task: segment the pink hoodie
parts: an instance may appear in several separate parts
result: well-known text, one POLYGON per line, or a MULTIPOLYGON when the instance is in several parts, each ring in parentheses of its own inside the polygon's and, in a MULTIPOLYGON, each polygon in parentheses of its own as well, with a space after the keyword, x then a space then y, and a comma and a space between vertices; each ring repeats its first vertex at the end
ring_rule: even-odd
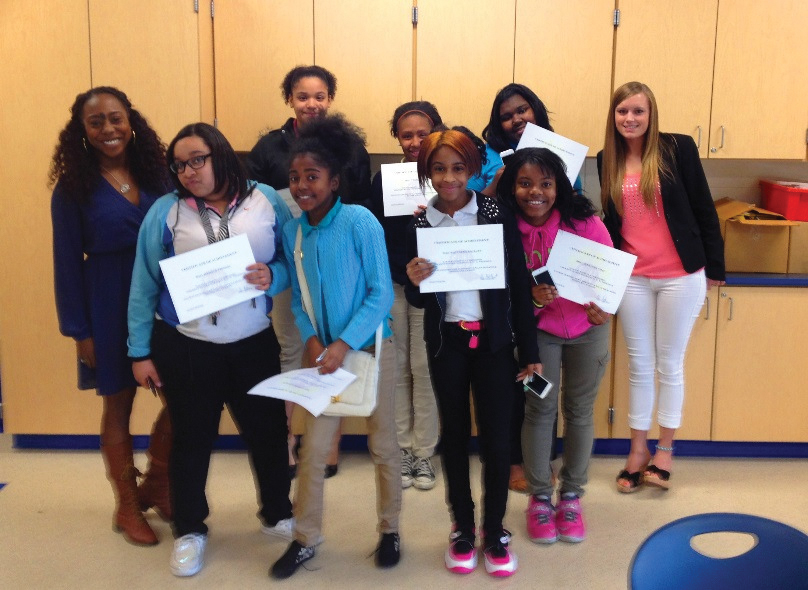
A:
MULTIPOLYGON (((517 221, 526 258, 527 267, 532 271, 545 265, 556 236, 560 229, 612 247, 612 241, 604 224, 596 215, 584 220, 573 220, 573 227, 562 226, 560 215, 557 209, 553 209, 548 219, 542 226, 536 227, 529 224, 518 214, 517 221)), ((534 309, 538 328, 553 335, 568 339, 576 338, 592 327, 588 320, 586 312, 582 305, 559 297, 545 307, 534 309)))

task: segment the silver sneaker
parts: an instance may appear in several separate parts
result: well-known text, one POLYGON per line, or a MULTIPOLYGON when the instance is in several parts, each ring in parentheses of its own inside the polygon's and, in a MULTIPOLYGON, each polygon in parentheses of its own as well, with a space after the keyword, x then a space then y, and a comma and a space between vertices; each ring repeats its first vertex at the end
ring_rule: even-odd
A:
POLYGON ((401 448, 401 479, 402 489, 409 488, 413 483, 413 464, 414 458, 410 450, 401 448))
POLYGON ((175 540, 173 550, 170 561, 170 567, 172 572, 175 576, 182 577, 192 576, 199 572, 204 564, 204 553, 206 546, 207 536, 199 533, 190 533, 175 540))
POLYGON ((291 542, 294 538, 295 520, 293 516, 289 518, 280 520, 273 526, 265 525, 261 527, 261 532, 267 535, 280 538, 291 542))
POLYGON ((413 468, 413 484, 417 489, 426 490, 432 489, 436 484, 436 476, 430 458, 426 457, 414 457, 413 468))

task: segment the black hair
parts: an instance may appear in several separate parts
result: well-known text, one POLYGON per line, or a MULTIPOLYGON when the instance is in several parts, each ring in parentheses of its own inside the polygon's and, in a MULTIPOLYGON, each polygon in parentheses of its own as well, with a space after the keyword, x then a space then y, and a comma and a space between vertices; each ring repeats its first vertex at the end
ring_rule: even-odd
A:
POLYGON ((109 86, 99 86, 77 95, 70 109, 71 118, 60 133, 49 170, 49 186, 59 183, 68 198, 80 203, 87 202, 101 177, 100 165, 94 148, 87 145, 83 116, 84 105, 94 96, 105 94, 115 97, 125 108, 133 135, 126 147, 126 160, 130 173, 136 180, 140 188, 159 194, 164 193, 168 184, 168 171, 166 167, 165 150, 160 138, 140 112, 134 108, 126 94, 117 88, 109 86))
POLYGON ((328 97, 333 100, 336 94, 337 88, 337 79, 330 71, 320 66, 314 65, 309 66, 297 66, 288 72, 284 78, 280 86, 284 101, 288 102, 292 95, 294 85, 303 78, 310 77, 315 77, 320 79, 326 84, 328 92, 328 97))
MULTIPOLYGON (((178 141, 188 137, 199 137, 207 146, 210 150, 215 182, 214 192, 218 192, 226 188, 226 195, 231 198, 235 197, 244 198, 248 192, 248 185, 247 174, 243 165, 225 136, 213 126, 203 122, 198 122, 187 125, 181 129, 168 146, 166 157, 169 163, 174 163, 174 151, 178 141)), ((184 188, 175 172, 170 171, 171 178, 181 197, 189 197, 193 196, 188 190, 184 188)))
POLYGON ((408 114, 419 114, 430 119, 431 123, 430 130, 434 130, 438 126, 444 124, 437 109, 433 104, 427 101, 411 101, 401 105, 396 109, 390 122, 391 135, 397 138, 398 130, 398 124, 403 115, 408 114))
POLYGON ((559 211, 562 223, 570 227, 574 227, 574 220, 585 220, 597 213, 589 199, 575 191, 567 175, 566 166, 559 156, 547 148, 522 148, 509 157, 503 173, 497 185, 497 196, 500 201, 510 207, 516 214, 521 216, 521 211, 516 202, 514 194, 514 186, 519 172, 523 165, 532 164, 538 167, 547 174, 555 177, 556 191, 556 198, 553 207, 559 211))
POLYGON ((453 126, 451 129, 462 133, 471 139, 480 155, 481 163, 481 167, 487 163, 487 152, 485 142, 465 126, 453 126))
POLYGON ((297 156, 301 154, 309 154, 321 165, 328 169, 331 176, 338 175, 344 179, 344 170, 353 159, 356 151, 365 144, 365 133, 339 113, 315 119, 310 122, 304 127, 300 128, 298 136, 291 147, 289 155, 289 164, 297 156))
POLYGON ((546 106, 530 88, 521 84, 513 83, 507 85, 498 92, 493 103, 488 124, 483 131, 482 136, 492 147, 495 151, 500 152, 512 148, 510 141, 502 128, 500 117, 500 108, 503 102, 516 95, 523 97, 531 108, 537 125, 549 131, 553 131, 546 106))

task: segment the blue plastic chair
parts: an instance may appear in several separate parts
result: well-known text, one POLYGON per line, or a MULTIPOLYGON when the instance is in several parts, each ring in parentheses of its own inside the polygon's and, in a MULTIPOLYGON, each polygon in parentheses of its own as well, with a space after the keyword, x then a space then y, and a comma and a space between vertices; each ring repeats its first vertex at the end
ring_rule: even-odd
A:
POLYGON ((636 551, 629 569, 629 587, 633 590, 803 590, 808 589, 808 536, 797 529, 776 521, 751 515, 731 513, 709 513, 686 517, 672 522, 660 528, 649 536, 636 551), (705 556, 691 547, 691 539, 697 535, 718 532, 734 532, 754 535, 758 541, 752 549, 738 556, 722 559, 705 556))

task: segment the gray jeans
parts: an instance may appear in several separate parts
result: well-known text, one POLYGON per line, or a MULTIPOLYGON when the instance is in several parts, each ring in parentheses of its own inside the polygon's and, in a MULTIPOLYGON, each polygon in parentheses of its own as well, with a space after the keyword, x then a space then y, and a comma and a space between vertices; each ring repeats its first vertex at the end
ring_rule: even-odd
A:
POLYGON ((563 382, 562 410, 564 419, 563 465, 560 476, 560 493, 570 492, 582 497, 588 478, 588 468, 594 437, 593 408, 601 380, 609 359, 610 323, 594 326, 577 338, 566 339, 538 330, 538 342, 543 368, 543 374, 554 386, 543 400, 530 393, 526 393, 525 414, 522 431, 522 443, 525 472, 530 494, 552 496, 553 490, 550 462, 554 435, 553 425, 557 415, 559 402, 559 389, 563 382))

